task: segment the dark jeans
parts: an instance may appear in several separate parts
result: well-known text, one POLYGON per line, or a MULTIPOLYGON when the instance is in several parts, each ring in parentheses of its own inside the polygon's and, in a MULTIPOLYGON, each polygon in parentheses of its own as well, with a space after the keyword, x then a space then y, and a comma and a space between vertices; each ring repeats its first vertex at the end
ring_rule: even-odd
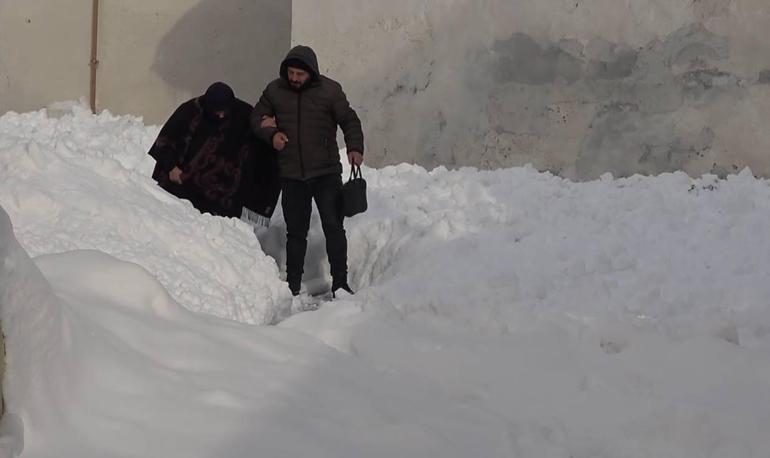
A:
POLYGON ((340 203, 342 180, 340 174, 331 174, 304 180, 281 179, 282 198, 281 202, 287 230, 287 241, 286 245, 287 257, 286 265, 287 277, 290 287, 299 287, 303 272, 311 214, 311 200, 315 200, 326 241, 326 249, 334 285, 347 283, 347 243, 340 203))

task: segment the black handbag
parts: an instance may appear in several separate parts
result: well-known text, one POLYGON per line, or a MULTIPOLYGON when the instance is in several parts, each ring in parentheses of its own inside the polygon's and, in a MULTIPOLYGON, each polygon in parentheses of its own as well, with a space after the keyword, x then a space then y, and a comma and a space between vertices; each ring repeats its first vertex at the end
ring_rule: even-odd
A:
POLYGON ((350 217, 363 212, 367 211, 366 182, 362 176, 361 170, 359 165, 351 166, 351 173, 348 181, 342 185, 342 209, 344 217, 350 217))

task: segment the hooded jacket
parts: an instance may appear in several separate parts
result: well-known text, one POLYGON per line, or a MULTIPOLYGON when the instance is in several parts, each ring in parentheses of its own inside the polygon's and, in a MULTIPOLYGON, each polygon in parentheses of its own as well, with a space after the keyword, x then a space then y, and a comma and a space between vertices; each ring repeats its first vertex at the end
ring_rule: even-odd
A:
POLYGON ((313 50, 306 46, 295 46, 287 55, 280 67, 279 77, 267 86, 251 114, 251 126, 255 133, 271 145, 274 134, 284 132, 289 139, 284 149, 277 153, 279 172, 282 178, 303 180, 329 174, 341 174, 342 170, 336 136, 338 126, 342 129, 348 151, 358 151, 364 154, 364 138, 359 118, 351 107, 339 83, 320 74, 316 56, 313 50), (302 63, 301 68, 309 70, 310 80, 299 89, 293 88, 288 81, 287 68, 291 61, 302 63), (260 128, 263 115, 276 117, 277 128, 260 128))

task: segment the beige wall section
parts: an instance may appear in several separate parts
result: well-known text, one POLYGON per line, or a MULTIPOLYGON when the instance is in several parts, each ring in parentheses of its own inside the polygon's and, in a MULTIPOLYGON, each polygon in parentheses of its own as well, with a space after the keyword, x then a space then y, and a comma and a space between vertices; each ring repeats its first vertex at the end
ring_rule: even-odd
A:
POLYGON ((367 138, 367 164, 382 165, 405 161, 425 165, 501 167, 527 164, 575 179, 592 179, 608 171, 617 176, 683 170, 695 176, 707 172, 726 174, 750 165, 755 174, 770 176, 770 129, 770 10, 768 0, 393 0, 386 1, 325 0, 323 9, 315 8, 316 0, 294 0, 292 43, 312 45, 318 54, 321 71, 340 81, 362 117, 367 138))
POLYGON ((286 0, 165 0, 161 2, 152 0, 102 0, 100 43, 101 47, 98 96, 99 105, 117 113, 144 114, 147 121, 157 123, 164 121, 178 104, 203 92, 210 83, 221 80, 231 85, 239 98, 254 104, 265 84, 277 76, 277 68, 290 43, 291 17, 291 2, 286 0))
MULTIPOLYGON (((97 88, 97 109, 109 109, 113 113, 143 115, 147 123, 163 123, 179 103, 202 93, 211 82, 222 80, 232 85, 237 96, 251 103, 255 102, 266 83, 277 75, 277 68, 290 43, 291 23, 291 0, 100 0, 99 61, 97 88)), ((91 0, 0 0, 0 113, 8 110, 23 111, 41 108, 55 101, 88 97, 89 79, 91 0)))
POLYGON ((83 0, 0 0, 0 113, 11 110, 21 112, 38 109, 58 100, 72 100, 88 94, 90 49, 89 44, 91 2, 83 0))
POLYGON ((2 331, 2 320, 0 320, 0 417, 4 414, 5 410, 5 403, 4 399, 3 383, 5 375, 5 357, 6 359, 5 346, 4 334, 2 331))

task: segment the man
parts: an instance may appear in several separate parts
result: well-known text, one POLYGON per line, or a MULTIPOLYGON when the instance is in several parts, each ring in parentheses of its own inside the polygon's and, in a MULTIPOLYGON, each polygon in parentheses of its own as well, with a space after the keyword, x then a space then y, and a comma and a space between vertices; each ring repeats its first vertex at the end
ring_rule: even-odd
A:
POLYGON ((245 206, 268 220, 272 214, 280 191, 275 154, 269 145, 256 138, 251 131, 249 121, 252 108, 250 104, 236 98, 231 88, 224 83, 218 82, 211 85, 203 95, 192 99, 180 105, 162 128, 149 153, 157 162, 152 176, 161 187, 180 198, 189 200, 198 211, 229 217, 241 217, 245 206))
POLYGON ((359 118, 350 105, 339 83, 320 74, 315 53, 309 46, 297 46, 290 50, 280 67, 279 77, 267 86, 253 111, 251 121, 254 131, 262 138, 272 144, 277 153, 282 195, 281 203, 287 228, 286 259, 287 281, 292 294, 296 296, 300 292, 311 212, 311 201, 314 200, 320 216, 332 278, 332 296, 341 289, 353 295, 347 280, 347 243, 340 206, 342 171, 336 139, 337 125, 343 130, 350 164, 360 165, 363 161, 364 138, 359 118))

